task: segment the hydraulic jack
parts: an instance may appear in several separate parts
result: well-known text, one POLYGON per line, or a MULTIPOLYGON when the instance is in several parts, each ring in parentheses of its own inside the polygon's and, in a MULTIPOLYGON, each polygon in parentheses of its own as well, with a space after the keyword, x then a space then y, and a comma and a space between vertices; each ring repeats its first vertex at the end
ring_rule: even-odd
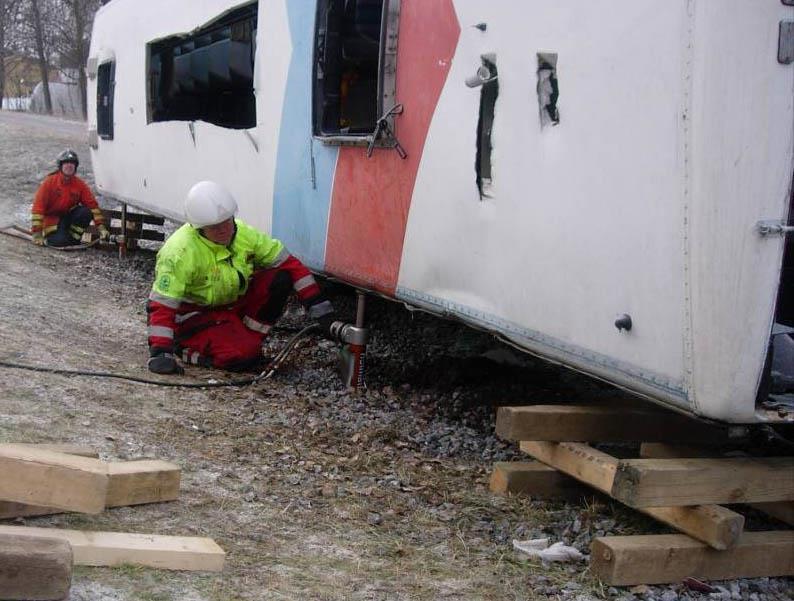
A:
POLYGON ((366 297, 364 292, 357 291, 357 312, 355 325, 339 321, 333 322, 330 328, 330 333, 333 338, 343 344, 339 357, 339 364, 340 374, 345 385, 357 389, 366 387, 364 376, 365 368, 366 346, 368 339, 368 329, 364 327, 364 320, 366 297))

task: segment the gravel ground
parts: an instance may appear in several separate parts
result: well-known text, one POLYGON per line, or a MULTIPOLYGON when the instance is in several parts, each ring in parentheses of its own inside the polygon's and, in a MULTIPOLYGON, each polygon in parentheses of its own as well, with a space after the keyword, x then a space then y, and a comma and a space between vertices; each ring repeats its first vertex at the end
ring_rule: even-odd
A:
MULTIPOLYGON (((626 396, 614 388, 516 353, 487 335, 380 299, 370 299, 367 317, 373 333, 368 358, 367 391, 344 390, 335 372, 336 346, 311 338, 294 353, 273 380, 252 387, 207 390, 158 388, 123 382, 4 370, 0 398, 0 441, 69 442, 93 445, 105 459, 162 458, 183 466, 182 494, 179 502, 110 510, 98 516, 72 514, 23 520, 28 525, 214 537, 229 554, 223 574, 189 574, 125 567, 111 569, 77 568, 71 601, 322 599, 400 600, 459 599, 661 600, 714 599, 782 600, 794 597, 793 580, 759 579, 717 583, 709 594, 677 586, 605 588, 592 578, 585 563, 543 565, 525 559, 512 550, 511 540, 544 537, 570 544, 587 555, 593 536, 665 532, 661 526, 621 506, 596 500, 585 506, 490 495, 486 486, 493 462, 520 458, 516 448, 493 436, 495 406, 537 401, 598 400, 626 396)), ((1 359, 79 369, 108 370, 146 377, 145 300, 151 280, 154 256, 145 250, 122 262, 107 252, 59 253, 0 236, 0 346, 1 359)), ((82 124, 0 112, 0 208, 19 223, 27 224, 30 198, 59 151, 68 144, 87 157, 82 124)), ((293 304, 269 344, 274 354, 306 319, 300 307, 293 304)), ((353 315, 355 296, 345 287, 328 285, 328 292, 343 315, 353 315)), ((201 382, 226 375, 193 368, 183 379, 201 382)), ((89 164, 80 173, 90 181, 89 164)))

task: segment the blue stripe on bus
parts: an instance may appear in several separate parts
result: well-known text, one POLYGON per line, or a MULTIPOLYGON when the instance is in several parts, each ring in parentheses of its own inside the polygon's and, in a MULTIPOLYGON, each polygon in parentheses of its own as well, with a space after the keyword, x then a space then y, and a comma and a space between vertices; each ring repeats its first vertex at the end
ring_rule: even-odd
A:
POLYGON ((312 140, 311 115, 313 43, 316 1, 308 0, 286 0, 292 44, 292 53, 283 106, 274 187, 273 220, 273 235, 284 243, 288 249, 313 269, 322 270, 325 262, 325 251, 331 193, 338 149, 312 140))

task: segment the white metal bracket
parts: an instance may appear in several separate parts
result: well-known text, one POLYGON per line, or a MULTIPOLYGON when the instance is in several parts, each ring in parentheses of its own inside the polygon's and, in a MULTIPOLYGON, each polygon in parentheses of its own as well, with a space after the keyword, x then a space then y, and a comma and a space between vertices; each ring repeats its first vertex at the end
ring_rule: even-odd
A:
POLYGON ((757 230, 762 237, 775 236, 775 235, 784 236, 794 231, 794 226, 785 225, 781 220, 764 220, 758 222, 756 225, 757 230))

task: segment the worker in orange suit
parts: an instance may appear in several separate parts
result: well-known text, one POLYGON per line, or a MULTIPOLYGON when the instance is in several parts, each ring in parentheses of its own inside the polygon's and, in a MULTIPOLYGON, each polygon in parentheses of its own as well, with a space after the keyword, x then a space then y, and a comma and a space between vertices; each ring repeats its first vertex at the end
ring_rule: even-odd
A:
POLYGON ((79 159, 77 153, 70 149, 65 149, 57 158, 57 171, 49 174, 37 191, 32 207, 31 216, 31 233, 35 244, 57 247, 73 246, 80 244, 85 228, 93 221, 98 227, 101 239, 107 240, 109 232, 104 223, 103 215, 92 192, 83 180, 76 175, 79 159))

